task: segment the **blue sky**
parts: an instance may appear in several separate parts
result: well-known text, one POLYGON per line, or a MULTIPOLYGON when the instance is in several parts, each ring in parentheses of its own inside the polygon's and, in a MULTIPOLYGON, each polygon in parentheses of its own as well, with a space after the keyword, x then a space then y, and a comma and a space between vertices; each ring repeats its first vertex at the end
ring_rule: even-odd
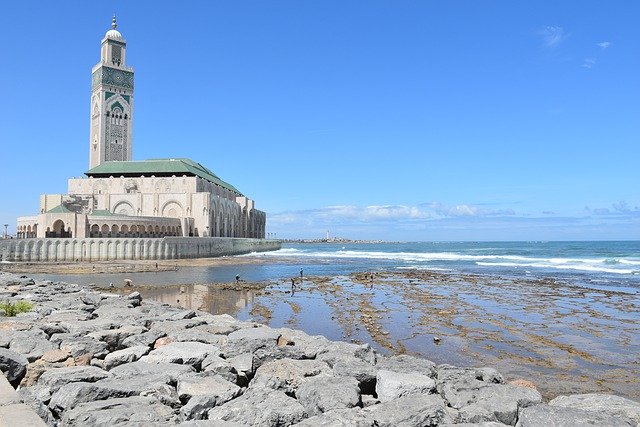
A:
POLYGON ((66 193, 66 180, 88 170, 90 69, 99 59, 99 44, 116 11, 120 30, 128 42, 127 63, 136 69, 134 124, 134 158, 189 157, 204 164, 252 198, 268 215, 267 231, 279 237, 323 237, 328 230, 332 236, 394 240, 549 240, 640 239, 640 25, 640 3, 633 1, 345 1, 282 1, 98 2, 10 2, 2 8, 4 41, 0 48, 1 131, 0 222, 15 231, 15 217, 37 212, 39 193, 66 193))

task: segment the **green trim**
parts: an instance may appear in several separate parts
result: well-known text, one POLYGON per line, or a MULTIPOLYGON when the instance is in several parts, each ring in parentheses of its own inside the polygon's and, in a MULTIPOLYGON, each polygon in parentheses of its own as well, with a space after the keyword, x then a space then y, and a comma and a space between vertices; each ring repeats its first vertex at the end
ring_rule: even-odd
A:
POLYGON ((106 91, 108 92, 105 92, 105 100, 109 99, 112 95, 113 96, 117 94, 110 92, 106 91))
POLYGON ((199 163, 187 158, 179 158, 175 159, 151 159, 144 161, 113 161, 103 163, 84 173, 90 177, 108 177, 112 176, 139 177, 143 175, 146 177, 154 176, 159 177, 183 176, 196 176, 229 190, 241 196, 243 194, 230 184, 222 180, 210 170, 199 163))
POLYGON ((47 213, 74 213, 63 205, 59 205, 55 207, 46 212, 47 213))
POLYGON ((94 210, 93 212, 88 215, 89 216, 115 216, 113 213, 107 210, 94 210))

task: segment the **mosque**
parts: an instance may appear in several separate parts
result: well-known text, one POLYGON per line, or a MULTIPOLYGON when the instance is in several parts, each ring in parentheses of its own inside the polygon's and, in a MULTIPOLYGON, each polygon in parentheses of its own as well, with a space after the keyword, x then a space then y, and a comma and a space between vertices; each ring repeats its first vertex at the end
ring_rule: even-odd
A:
POLYGON ((97 238, 159 238, 172 236, 191 237, 236 237, 265 239, 266 214, 254 208, 254 202, 202 164, 186 158, 170 158, 133 161, 134 71, 126 62, 126 41, 118 30, 115 15, 112 26, 102 39, 100 61, 92 70, 89 153, 89 169, 83 178, 68 179, 68 194, 48 194, 40 196, 40 210, 38 215, 17 218, 17 238, 57 238, 74 239, 97 238))

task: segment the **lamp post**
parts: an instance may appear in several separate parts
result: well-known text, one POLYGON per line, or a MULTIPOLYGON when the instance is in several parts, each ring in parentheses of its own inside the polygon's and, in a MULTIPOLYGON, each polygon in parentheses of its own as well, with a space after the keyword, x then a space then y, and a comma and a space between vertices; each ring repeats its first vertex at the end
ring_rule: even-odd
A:
POLYGON ((6 240, 8 236, 7 232, 8 224, 4 224, 5 230, 4 237, 6 240))

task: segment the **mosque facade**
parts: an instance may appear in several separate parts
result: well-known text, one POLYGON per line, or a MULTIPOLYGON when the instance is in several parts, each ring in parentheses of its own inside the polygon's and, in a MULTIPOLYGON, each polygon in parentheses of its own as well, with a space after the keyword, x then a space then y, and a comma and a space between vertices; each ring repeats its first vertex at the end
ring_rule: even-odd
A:
POLYGON ((46 194, 40 196, 39 214, 17 218, 17 238, 140 238, 181 237, 235 237, 265 239, 266 213, 256 209, 253 201, 200 163, 184 158, 170 158, 133 161, 134 70, 126 64, 126 41, 118 30, 115 16, 111 28, 102 40, 100 62, 93 67, 92 72, 89 148, 89 170, 85 173, 86 177, 68 179, 68 194, 46 194))

